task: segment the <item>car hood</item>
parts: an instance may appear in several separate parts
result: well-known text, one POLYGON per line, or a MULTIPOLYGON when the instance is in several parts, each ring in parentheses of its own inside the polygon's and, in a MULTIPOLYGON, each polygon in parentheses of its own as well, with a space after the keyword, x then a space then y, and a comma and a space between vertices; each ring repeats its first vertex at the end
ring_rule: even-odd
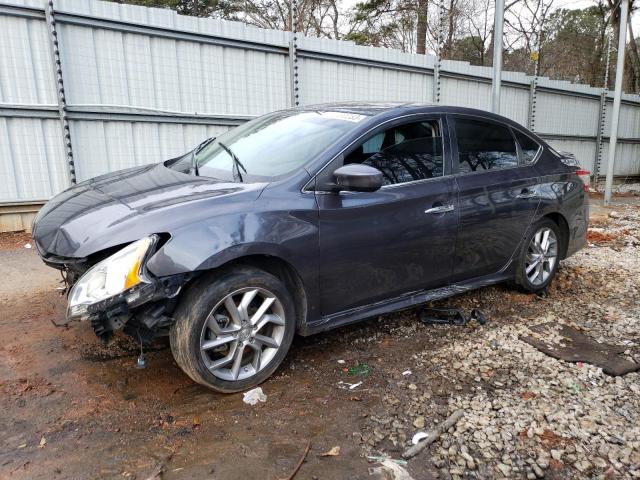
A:
POLYGON ((107 248, 125 244, 153 233, 170 233, 173 229, 190 222, 197 221, 204 216, 210 217, 232 206, 256 200, 266 184, 246 184, 225 182, 210 178, 190 175, 169 169, 162 164, 155 164, 111 173, 81 183, 63 192, 52 199, 41 209, 35 220, 32 234, 39 252, 43 256, 82 258, 107 248))

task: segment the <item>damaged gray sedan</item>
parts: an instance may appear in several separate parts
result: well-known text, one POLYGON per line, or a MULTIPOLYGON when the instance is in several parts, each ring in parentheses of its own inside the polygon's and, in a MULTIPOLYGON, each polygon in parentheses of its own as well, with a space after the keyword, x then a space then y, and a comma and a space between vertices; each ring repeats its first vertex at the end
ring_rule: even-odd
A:
POLYGON ((322 105, 275 112, 251 121, 203 143, 186 155, 156 164, 111 173, 81 183, 54 197, 40 210, 32 231, 38 253, 47 264, 62 271, 69 286, 67 318, 87 321, 104 342, 120 329, 146 346, 156 337, 169 336, 175 361, 193 380, 220 392, 236 392, 252 387, 267 379, 283 361, 295 334, 308 335, 498 282, 509 281, 532 293, 548 287, 561 260, 584 246, 588 219, 586 183, 589 174, 565 159, 534 134, 506 118, 472 109, 410 104, 345 104, 322 105))

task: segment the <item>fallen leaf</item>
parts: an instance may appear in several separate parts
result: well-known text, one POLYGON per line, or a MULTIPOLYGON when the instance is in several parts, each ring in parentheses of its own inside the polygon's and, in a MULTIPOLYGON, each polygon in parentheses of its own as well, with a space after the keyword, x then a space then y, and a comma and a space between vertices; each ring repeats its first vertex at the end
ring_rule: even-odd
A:
POLYGON ((200 418, 197 416, 196 415, 193 419, 192 424, 193 424, 193 428, 197 428, 200 427, 201 423, 200 418))
POLYGON ((319 455, 323 457, 330 456, 338 456, 340 453, 340 446, 335 446, 328 451, 321 454, 319 455))
POLYGON ((39 444, 39 448, 43 448, 47 443, 46 437, 42 436, 39 444))
POLYGON ((521 394, 521 398, 525 400, 529 400, 535 398, 536 396, 536 394, 530 391, 526 391, 521 394))

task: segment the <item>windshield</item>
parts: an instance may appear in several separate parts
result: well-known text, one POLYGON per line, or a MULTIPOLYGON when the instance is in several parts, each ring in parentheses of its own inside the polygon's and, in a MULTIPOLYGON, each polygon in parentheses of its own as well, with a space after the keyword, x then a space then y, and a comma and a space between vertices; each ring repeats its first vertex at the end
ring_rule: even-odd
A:
POLYGON ((187 154, 169 167, 181 171, 197 171, 198 175, 236 182, 268 181, 289 173, 301 167, 355 126, 357 122, 363 120, 365 116, 351 113, 322 111, 301 111, 289 110, 267 115, 253 120, 226 132, 193 154, 187 154))

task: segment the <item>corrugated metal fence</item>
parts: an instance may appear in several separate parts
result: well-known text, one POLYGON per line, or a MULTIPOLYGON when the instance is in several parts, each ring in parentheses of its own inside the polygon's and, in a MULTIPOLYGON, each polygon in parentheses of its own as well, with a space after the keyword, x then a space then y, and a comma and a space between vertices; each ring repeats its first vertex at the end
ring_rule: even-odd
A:
MULTIPOLYGON (((85 0, 0 0, 0 204, 4 209, 3 225, 21 229, 29 210, 70 185, 74 177, 79 181, 113 170, 162 160, 183 153, 204 139, 256 115, 290 106, 294 57, 301 105, 340 100, 434 101, 434 58, 378 48, 357 46, 352 43, 298 36, 294 50, 289 32, 258 29, 240 23, 180 16, 169 10, 85 0)), ((599 172, 605 172, 609 121, 600 129, 603 98, 601 89, 540 78, 534 95, 531 77, 515 72, 503 72, 502 114, 534 129, 559 150, 573 151, 586 167, 594 170, 599 132, 605 143, 599 172)), ((491 68, 443 60, 439 75, 442 103, 490 109, 491 68)), ((627 95, 623 99, 615 175, 640 175, 640 97, 627 95)))

